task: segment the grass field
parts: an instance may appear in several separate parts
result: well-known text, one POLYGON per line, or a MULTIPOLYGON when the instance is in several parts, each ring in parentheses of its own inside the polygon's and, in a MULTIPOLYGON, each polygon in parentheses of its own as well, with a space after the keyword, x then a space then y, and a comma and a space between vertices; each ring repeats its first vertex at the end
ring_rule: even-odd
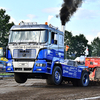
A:
POLYGON ((15 75, 12 73, 0 73, 0 75, 15 75))

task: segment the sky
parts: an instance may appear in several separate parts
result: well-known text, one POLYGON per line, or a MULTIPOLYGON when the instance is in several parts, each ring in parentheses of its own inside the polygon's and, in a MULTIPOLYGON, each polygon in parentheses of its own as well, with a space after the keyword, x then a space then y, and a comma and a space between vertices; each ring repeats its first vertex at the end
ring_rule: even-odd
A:
MULTIPOLYGON (((62 3, 63 3, 63 0, 14 0, 2 0, 0 3, 0 9, 2 8, 6 10, 6 14, 7 14, 11 17, 10 22, 12 22, 12 21, 16 24, 20 23, 21 21, 30 22, 37 22, 39 24, 44 24, 46 22, 53 25, 53 26, 58 27, 61 31, 61 24, 60 17, 57 18, 56 15, 59 15, 62 3)), ((93 40, 93 39, 97 37, 97 36, 100 37, 100 0, 84 0, 83 4, 82 5, 74 14, 71 18, 69 22, 66 23, 65 29, 68 31, 72 32, 73 36, 74 35, 84 34, 84 35, 89 42, 89 45, 93 40)))

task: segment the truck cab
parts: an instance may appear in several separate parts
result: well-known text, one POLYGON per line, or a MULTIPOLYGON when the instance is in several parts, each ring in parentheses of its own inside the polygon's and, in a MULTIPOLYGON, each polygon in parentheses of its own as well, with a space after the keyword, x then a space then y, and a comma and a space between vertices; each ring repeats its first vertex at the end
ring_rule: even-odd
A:
POLYGON ((9 72, 14 72, 16 76, 16 73, 27 73, 27 75, 31 73, 40 73, 51 74, 52 72, 50 65, 51 67, 52 62, 55 62, 60 59, 64 59, 64 40, 63 36, 64 34, 56 28, 51 25, 44 24, 30 23, 20 23, 20 25, 16 25, 14 26, 10 29, 9 42, 7 48, 7 58, 9 61, 8 60, 6 71, 9 72))

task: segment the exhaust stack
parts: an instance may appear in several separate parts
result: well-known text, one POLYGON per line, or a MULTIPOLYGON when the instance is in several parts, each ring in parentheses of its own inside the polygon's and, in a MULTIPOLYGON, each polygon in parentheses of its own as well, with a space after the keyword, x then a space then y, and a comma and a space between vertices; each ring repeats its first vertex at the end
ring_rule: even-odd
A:
POLYGON ((64 33, 63 39, 63 43, 64 42, 65 32, 65 25, 62 25, 61 27, 61 31, 64 33))
POLYGON ((65 25, 62 25, 62 28, 61 30, 64 34, 65 32, 65 25))

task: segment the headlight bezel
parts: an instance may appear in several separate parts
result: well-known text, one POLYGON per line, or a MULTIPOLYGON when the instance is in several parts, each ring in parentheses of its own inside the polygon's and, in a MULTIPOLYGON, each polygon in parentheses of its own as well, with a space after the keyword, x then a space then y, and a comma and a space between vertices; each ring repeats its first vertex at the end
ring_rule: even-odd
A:
POLYGON ((11 66, 11 63, 7 63, 7 66, 11 66))
POLYGON ((46 64, 44 63, 36 63, 36 67, 46 67, 46 64))

